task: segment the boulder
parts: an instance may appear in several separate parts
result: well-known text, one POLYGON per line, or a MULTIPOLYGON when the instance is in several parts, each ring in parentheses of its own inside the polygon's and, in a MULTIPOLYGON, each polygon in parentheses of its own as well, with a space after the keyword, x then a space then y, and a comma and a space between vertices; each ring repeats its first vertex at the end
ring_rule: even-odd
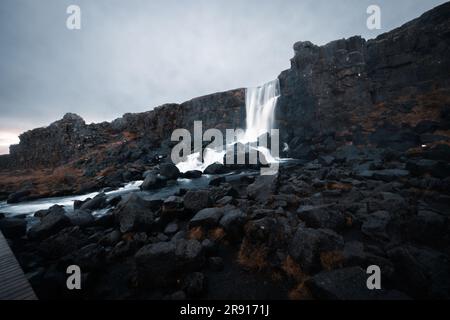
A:
POLYGON ((367 236, 374 239, 388 239, 387 228, 389 223, 391 219, 389 212, 385 211, 376 211, 378 212, 371 213, 363 223, 361 227, 361 231, 367 236))
POLYGON ((46 238, 71 225, 71 221, 64 213, 58 212, 52 212, 42 217, 40 222, 30 228, 28 232, 28 237, 31 239, 42 239, 46 238))
POLYGON ((314 228, 326 228, 334 230, 342 229, 345 226, 346 222, 345 216, 339 211, 332 208, 328 205, 305 205, 299 207, 297 211, 299 218, 305 222, 307 227, 314 228))
POLYGON ((133 193, 123 199, 114 210, 114 214, 120 226, 120 231, 124 233, 132 231, 140 230, 144 231, 151 230, 155 223, 155 215, 151 209, 151 204, 147 201, 144 200, 136 194, 133 193))
POLYGON ((189 225, 191 228, 196 226, 211 227, 215 226, 218 224, 219 220, 223 215, 223 209, 221 208, 206 208, 197 212, 191 220, 190 219, 189 225))
POLYGON ((173 219, 183 212, 184 208, 183 207, 183 198, 176 196, 171 196, 164 200, 162 207, 162 217, 164 217, 164 219, 169 221, 173 219))
POLYGON ((175 180, 180 176, 180 172, 177 166, 171 163, 164 163, 159 165, 160 170, 160 174, 170 180, 175 180))
POLYGON ((42 218, 46 216, 51 213, 58 214, 65 214, 66 212, 63 206, 57 205, 53 205, 48 209, 44 210, 40 210, 34 213, 34 216, 40 218, 42 218))
POLYGON ((92 211, 105 208, 107 204, 107 198, 105 194, 106 193, 99 193, 99 194, 94 197, 94 198, 83 203, 80 208, 82 210, 88 210, 92 211))
POLYGON ((217 162, 210 165, 205 169, 203 173, 206 174, 221 174, 226 172, 227 170, 225 166, 221 163, 217 162))
POLYGON ((210 196, 210 192, 207 190, 189 190, 184 197, 183 201, 185 209, 186 209, 192 212, 197 212, 202 209, 209 207, 212 203, 211 197, 210 196))
POLYGON ((201 177, 202 176, 202 172, 198 170, 191 170, 186 172, 181 175, 183 178, 190 179, 197 179, 201 177))
POLYGON ((140 186, 141 190, 152 190, 161 188, 165 186, 166 184, 166 180, 160 177, 154 172, 149 172, 146 176, 143 182, 140 186))
POLYGON ((77 210, 76 210, 68 215, 72 225, 74 225, 82 227, 88 227, 94 224, 95 219, 93 215, 89 212, 81 209, 77 210))
POLYGON ((303 271, 309 273, 320 269, 320 253, 331 252, 338 250, 343 250, 344 242, 342 237, 329 229, 313 229, 304 227, 300 225, 294 235, 289 246, 289 253, 294 260, 298 263, 303 271))
POLYGON ((159 242, 154 244, 150 244, 143 247, 135 254, 138 282, 139 286, 165 286, 175 284, 178 276, 193 270, 201 266, 204 262, 202 247, 198 241, 194 240, 188 240, 180 239, 180 240, 168 242, 159 242))
POLYGON ((249 198, 257 201, 261 203, 267 203, 272 195, 276 192, 278 181, 278 175, 264 175, 257 177, 254 183, 250 184, 247 188, 247 193, 249 198))

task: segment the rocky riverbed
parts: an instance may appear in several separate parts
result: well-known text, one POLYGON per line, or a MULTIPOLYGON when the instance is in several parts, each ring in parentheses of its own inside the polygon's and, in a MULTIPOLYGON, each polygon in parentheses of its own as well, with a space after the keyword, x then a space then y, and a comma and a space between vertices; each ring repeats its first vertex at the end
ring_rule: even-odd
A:
MULTIPOLYGON (((137 191, 108 199, 102 192, 90 200, 74 202, 74 210, 70 212, 59 206, 35 212, 40 221, 26 231, 24 220, 4 217, 0 221, 3 233, 10 238, 13 250, 40 298, 108 298, 203 299, 226 298, 293 299, 380 299, 449 298, 450 265, 449 260, 449 226, 450 182, 447 171, 442 171, 450 146, 444 145, 425 151, 421 156, 397 153, 389 150, 349 145, 313 161, 287 164, 274 176, 243 174, 232 179, 224 175, 210 176, 209 185, 189 190, 177 187, 174 195, 149 198, 149 191, 137 191), (83 290, 76 292, 65 289, 66 267, 72 264, 80 265, 83 275, 83 290), (382 290, 371 291, 366 288, 366 270, 369 265, 379 265, 382 275, 382 290), (95 218, 91 213, 101 208, 108 208, 107 213, 95 218)), ((180 178, 176 167, 170 164, 159 164, 145 176, 142 188, 155 192, 180 178)))

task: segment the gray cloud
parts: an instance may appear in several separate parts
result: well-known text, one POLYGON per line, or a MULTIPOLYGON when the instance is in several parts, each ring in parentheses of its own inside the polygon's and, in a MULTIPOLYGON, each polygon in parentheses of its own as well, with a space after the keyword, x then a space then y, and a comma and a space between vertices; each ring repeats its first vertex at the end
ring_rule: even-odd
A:
POLYGON ((69 111, 78 113, 89 122, 111 120, 127 112, 145 111, 166 102, 180 102, 205 94, 239 87, 254 86, 274 78, 283 70, 289 67, 293 43, 300 40, 309 40, 317 44, 323 44, 332 40, 355 35, 371 38, 400 25, 444 1, 399 0, 395 1, 351 0, 336 1, 314 0, 293 1, 235 0, 146 1, 142 0, 2 0, 0 11, 0 132, 18 132, 50 123, 69 111), (70 31, 65 28, 66 9, 69 4, 78 4, 82 11, 82 30, 70 31), (366 7, 374 3, 380 5, 382 12, 382 30, 370 31, 366 28, 366 7))

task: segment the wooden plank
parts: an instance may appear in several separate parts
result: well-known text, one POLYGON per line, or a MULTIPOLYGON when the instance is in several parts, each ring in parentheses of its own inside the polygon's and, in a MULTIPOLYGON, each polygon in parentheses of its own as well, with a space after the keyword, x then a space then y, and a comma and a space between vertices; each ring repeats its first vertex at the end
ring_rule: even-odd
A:
POLYGON ((37 298, 33 290, 25 276, 19 264, 0 230, 0 300, 36 300, 37 298))

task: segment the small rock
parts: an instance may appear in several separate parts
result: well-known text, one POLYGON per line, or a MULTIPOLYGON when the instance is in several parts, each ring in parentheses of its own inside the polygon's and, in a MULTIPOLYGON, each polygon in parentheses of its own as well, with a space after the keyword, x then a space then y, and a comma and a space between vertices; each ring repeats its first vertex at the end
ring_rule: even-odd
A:
POLYGON ((188 171, 182 174, 182 177, 188 179, 197 179, 201 177, 202 176, 202 172, 198 170, 190 170, 192 171, 188 171))
POLYGON ((222 164, 217 162, 210 165, 205 169, 203 173, 206 174, 221 174, 226 172, 226 167, 222 164))

